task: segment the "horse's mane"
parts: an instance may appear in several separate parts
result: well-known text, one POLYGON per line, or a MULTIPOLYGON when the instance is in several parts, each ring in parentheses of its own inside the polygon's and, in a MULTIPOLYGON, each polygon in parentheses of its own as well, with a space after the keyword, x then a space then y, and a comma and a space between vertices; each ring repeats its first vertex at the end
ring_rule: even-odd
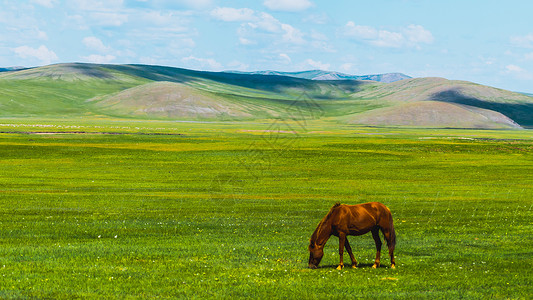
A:
POLYGON ((339 207, 341 204, 342 203, 338 202, 331 207, 327 215, 322 219, 313 233, 310 240, 310 244, 314 243, 319 235, 321 230, 322 230, 323 225, 327 222, 333 212, 335 208, 339 207))

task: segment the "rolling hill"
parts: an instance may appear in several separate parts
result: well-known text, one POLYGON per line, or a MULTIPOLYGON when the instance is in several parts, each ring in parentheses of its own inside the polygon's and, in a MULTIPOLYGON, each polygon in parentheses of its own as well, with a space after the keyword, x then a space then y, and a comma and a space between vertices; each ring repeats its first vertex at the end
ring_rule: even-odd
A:
MULTIPOLYGON (((134 65, 60 64, 0 73, 0 117, 44 117, 51 118, 103 116, 126 118, 178 120, 260 120, 276 118, 319 118, 326 122, 380 126, 405 126, 479 128, 510 128, 533 127, 533 97, 527 95, 462 81, 452 81, 440 78, 409 78, 389 83, 364 80, 313 80, 276 74, 247 74, 220 72, 206 72, 160 66, 134 65)), ((318 70, 304 76, 322 76, 318 70)))

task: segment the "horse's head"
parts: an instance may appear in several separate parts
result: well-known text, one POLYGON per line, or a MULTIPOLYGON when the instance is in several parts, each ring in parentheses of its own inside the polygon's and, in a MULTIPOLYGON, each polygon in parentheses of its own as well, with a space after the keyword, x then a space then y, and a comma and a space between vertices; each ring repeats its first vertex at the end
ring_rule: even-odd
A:
POLYGON ((324 246, 322 246, 315 244, 317 243, 311 242, 309 246, 310 257, 309 258, 309 268, 314 269, 316 269, 320 262, 323 257, 324 253, 323 250, 324 246))

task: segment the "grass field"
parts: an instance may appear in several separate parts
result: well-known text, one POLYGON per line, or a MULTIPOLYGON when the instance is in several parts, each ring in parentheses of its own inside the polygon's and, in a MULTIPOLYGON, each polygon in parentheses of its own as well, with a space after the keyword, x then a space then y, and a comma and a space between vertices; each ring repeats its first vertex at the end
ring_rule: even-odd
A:
POLYGON ((464 298, 529 299, 533 293, 533 132, 526 130, 512 131, 374 128, 322 123, 273 121, 232 123, 160 122, 94 119, 82 120, 0 119, 0 298, 236 298, 240 297, 301 299, 390 298, 464 298), (332 237, 326 246, 324 258, 318 270, 307 269, 308 239, 320 220, 336 201, 349 204, 378 201, 388 206, 393 214, 397 236, 396 258, 397 268, 393 271, 384 250, 381 269, 371 269, 375 252, 372 236, 351 237, 350 241, 360 265, 358 269, 335 270, 338 259, 336 238, 332 237))

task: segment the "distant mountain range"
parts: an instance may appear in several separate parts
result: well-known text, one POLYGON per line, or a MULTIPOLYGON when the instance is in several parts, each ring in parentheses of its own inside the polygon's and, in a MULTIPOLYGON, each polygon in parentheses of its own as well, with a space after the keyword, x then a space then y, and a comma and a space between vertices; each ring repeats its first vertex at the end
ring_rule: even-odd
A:
POLYGON ((368 80, 389 83, 406 79, 413 78, 409 76, 402 73, 390 73, 370 75, 351 75, 343 73, 331 71, 315 70, 308 70, 310 71, 292 72, 266 71, 243 72, 237 71, 226 71, 228 72, 242 74, 270 75, 285 76, 307 79, 312 80, 368 80))
POLYGON ((288 77, 286 73, 268 71, 261 74, 222 72, 206 72, 162 66, 138 65, 73 64, 59 64, 0 73, 0 118, 26 118, 31 117, 48 118, 105 117, 134 119, 239 121, 306 120, 312 119, 318 122, 379 126, 398 126, 500 129, 505 128, 533 128, 533 97, 526 95, 464 81, 449 80, 442 78, 409 78, 388 83, 387 74, 362 76, 364 80, 338 80, 347 77, 334 72, 314 71, 294 73, 288 77))
POLYGON ((14 71, 19 70, 25 69, 25 67, 16 66, 14 67, 0 67, 0 72, 14 71))

